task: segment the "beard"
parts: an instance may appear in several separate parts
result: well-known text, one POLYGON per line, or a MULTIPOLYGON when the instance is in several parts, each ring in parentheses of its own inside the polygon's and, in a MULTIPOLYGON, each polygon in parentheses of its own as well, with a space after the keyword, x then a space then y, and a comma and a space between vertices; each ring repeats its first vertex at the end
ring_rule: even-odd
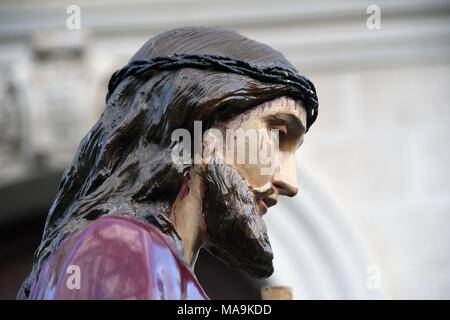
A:
POLYGON ((248 186, 243 176, 234 168, 230 165, 211 159, 202 175, 206 188, 203 201, 203 206, 206 229, 209 239, 205 247, 209 252, 227 265, 235 269, 242 269, 254 278, 265 278, 273 274, 273 255, 265 224, 257 209, 257 199, 264 196, 259 195, 248 186))

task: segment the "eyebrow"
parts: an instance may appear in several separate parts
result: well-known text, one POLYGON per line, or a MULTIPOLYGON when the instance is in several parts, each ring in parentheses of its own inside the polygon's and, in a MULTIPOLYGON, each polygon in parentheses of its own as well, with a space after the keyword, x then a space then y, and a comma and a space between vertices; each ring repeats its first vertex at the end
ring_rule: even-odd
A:
POLYGON ((267 121, 278 124, 281 122, 287 126, 288 134, 296 135, 300 136, 306 132, 305 127, 302 122, 297 116, 287 113, 279 113, 275 115, 270 115, 266 117, 267 121))

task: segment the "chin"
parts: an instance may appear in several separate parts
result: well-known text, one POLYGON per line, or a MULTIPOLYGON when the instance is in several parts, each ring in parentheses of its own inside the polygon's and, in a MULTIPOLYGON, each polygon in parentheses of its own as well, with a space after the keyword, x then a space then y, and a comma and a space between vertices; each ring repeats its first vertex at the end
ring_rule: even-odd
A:
POLYGON ((206 188, 203 201, 203 208, 205 216, 206 231, 210 239, 205 245, 205 249, 232 268, 243 270, 254 278, 267 278, 273 273, 273 255, 267 232, 266 226, 258 210, 254 195, 241 174, 231 166, 226 164, 210 162, 204 174, 206 188))
POLYGON ((272 275, 274 270, 273 265, 273 256, 272 252, 264 252, 264 255, 257 255, 253 252, 246 252, 242 251, 242 248, 225 248, 212 245, 205 248, 207 250, 214 256, 217 258, 230 268, 243 271, 253 278, 262 279, 266 278, 272 275))

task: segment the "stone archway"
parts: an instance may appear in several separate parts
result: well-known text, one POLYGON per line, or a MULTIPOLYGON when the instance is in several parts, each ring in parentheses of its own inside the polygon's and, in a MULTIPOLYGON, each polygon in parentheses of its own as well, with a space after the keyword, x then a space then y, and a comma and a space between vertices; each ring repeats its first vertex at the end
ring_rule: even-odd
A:
POLYGON ((267 281, 272 285, 288 285, 294 288, 294 299, 373 299, 382 297, 380 292, 369 290, 366 285, 367 279, 367 269, 370 264, 370 260, 364 247, 362 240, 358 238, 351 225, 327 199, 311 179, 303 168, 298 170, 300 193, 295 199, 280 199, 276 207, 272 208, 265 219, 268 226, 270 239, 273 247, 275 272, 267 281))

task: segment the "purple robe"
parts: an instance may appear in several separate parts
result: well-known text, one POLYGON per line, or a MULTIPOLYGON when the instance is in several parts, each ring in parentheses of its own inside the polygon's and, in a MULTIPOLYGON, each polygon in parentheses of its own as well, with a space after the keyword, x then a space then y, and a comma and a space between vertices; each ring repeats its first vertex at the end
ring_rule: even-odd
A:
POLYGON ((29 299, 195 299, 202 300, 208 298, 203 291, 194 274, 183 259, 178 255, 174 243, 158 227, 144 223, 131 216, 104 216, 92 222, 83 229, 65 239, 55 253, 45 260, 37 279, 32 286, 29 299))

